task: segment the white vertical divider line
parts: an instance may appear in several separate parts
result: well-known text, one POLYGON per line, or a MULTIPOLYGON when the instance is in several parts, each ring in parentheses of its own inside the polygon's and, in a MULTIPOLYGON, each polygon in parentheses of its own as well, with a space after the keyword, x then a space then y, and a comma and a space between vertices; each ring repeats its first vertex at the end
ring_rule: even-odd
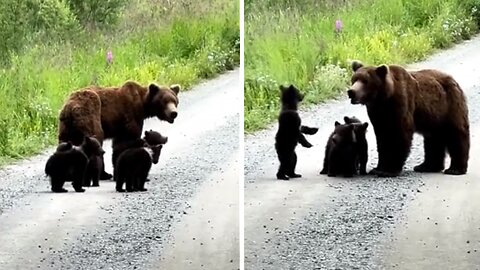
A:
POLYGON ((239 259, 239 269, 243 270, 244 268, 244 200, 244 160, 245 156, 244 139, 244 75, 244 38, 245 34, 244 27, 244 0, 238 0, 240 7, 240 52, 240 77, 239 94, 242 94, 241 99, 239 111, 239 117, 240 121, 239 126, 239 160, 238 164, 240 168, 239 169, 239 228, 239 242, 240 246, 239 259))

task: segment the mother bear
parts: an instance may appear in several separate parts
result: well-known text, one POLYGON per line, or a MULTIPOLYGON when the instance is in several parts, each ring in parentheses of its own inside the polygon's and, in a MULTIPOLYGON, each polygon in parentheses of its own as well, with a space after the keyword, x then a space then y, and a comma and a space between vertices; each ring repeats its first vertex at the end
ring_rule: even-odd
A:
MULTIPOLYGON (((104 139, 113 138, 113 145, 121 141, 141 138, 144 119, 155 116, 172 124, 177 116, 178 96, 180 85, 162 86, 153 83, 146 87, 129 80, 120 87, 104 87, 92 86, 78 90, 71 94, 60 112, 58 138, 60 142, 69 141, 76 145, 81 145, 84 136, 95 136, 102 143, 104 139)), ((110 179, 111 175, 103 172, 100 179, 110 179)))
POLYGON ((413 169, 418 172, 439 172, 443 170, 445 157, 447 150, 451 158, 450 168, 444 171, 445 174, 457 175, 466 174, 468 165, 470 142, 468 111, 466 100, 463 91, 455 80, 447 74, 436 70, 428 69, 410 72, 397 65, 365 66, 361 63, 355 61, 352 65, 353 72, 351 88, 347 92, 352 104, 361 104, 366 105, 368 114, 375 132, 379 159, 377 167, 372 170, 373 174, 386 177, 399 175, 410 152, 411 144, 414 132, 420 133, 424 138, 425 160, 413 169))

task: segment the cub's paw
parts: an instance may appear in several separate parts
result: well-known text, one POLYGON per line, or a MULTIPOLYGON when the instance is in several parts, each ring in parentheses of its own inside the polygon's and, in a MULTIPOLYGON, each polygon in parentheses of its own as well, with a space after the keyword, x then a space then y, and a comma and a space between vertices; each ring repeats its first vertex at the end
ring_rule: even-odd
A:
POLYGON ((450 168, 446 170, 445 169, 444 174, 451 175, 462 175, 466 174, 466 170, 462 170, 451 168, 450 168))
POLYGON ((63 188, 59 188, 61 189, 52 189, 52 192, 57 193, 64 193, 69 191, 63 188))
POLYGON ((302 175, 294 173, 293 174, 289 174, 288 177, 293 178, 301 178, 302 176, 302 175))
POLYGON ((277 174, 276 176, 278 180, 289 180, 289 177, 285 175, 281 174, 277 174))

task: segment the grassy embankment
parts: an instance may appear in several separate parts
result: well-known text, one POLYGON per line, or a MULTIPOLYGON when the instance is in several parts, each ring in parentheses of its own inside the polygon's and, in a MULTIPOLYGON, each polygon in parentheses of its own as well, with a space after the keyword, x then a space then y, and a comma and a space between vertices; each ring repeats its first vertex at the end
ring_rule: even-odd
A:
POLYGON ((318 103, 334 97, 347 87, 350 76, 350 60, 357 59, 367 64, 397 63, 404 64, 422 59, 437 49, 445 48, 470 37, 478 31, 480 23, 480 1, 476 0, 369 0, 365 1, 351 0, 346 1, 332 0, 315 1, 311 0, 291 1, 287 0, 277 1, 270 0, 260 1, 246 0, 245 38, 245 131, 250 132, 263 128, 276 119, 279 107, 279 84, 293 83, 306 93, 305 103, 310 104, 318 103), (335 31, 335 20, 342 20, 343 30, 338 35, 335 31))
MULTIPOLYGON (((120 13, 115 25, 99 28, 86 25, 80 25, 59 40, 36 31, 33 38, 26 38, 26 47, 7 53, 8 59, 0 69, 0 164, 37 153, 46 147, 56 143, 57 122, 58 112, 69 93, 74 90, 91 84, 104 85, 118 85, 131 78, 144 84, 154 81, 164 84, 178 83, 187 89, 200 80, 209 78, 226 70, 232 69, 239 64, 239 10, 237 1, 228 0, 174 1, 136 0, 125 6, 120 13), (106 54, 109 49, 113 54, 113 64, 107 65, 106 54)), ((48 0, 56 7, 60 0, 48 0)), ((0 4, 0 12, 7 7, 0 4)))

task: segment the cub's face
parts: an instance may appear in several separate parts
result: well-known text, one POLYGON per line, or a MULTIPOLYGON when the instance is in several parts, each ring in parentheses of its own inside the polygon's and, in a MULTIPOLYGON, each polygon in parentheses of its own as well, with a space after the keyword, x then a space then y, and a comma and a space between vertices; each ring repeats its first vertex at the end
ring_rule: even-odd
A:
POLYGON ((303 101, 304 95, 300 93, 299 89, 292 85, 288 86, 284 86, 282 85, 280 86, 281 94, 281 99, 282 105, 290 107, 296 107, 299 102, 303 101))
POLYGON ((180 89, 180 85, 173 85, 169 87, 165 86, 159 86, 155 84, 150 84, 148 92, 148 97, 147 102, 150 109, 150 114, 157 117, 161 120, 166 121, 170 123, 174 123, 174 121, 178 115, 177 108, 179 103, 178 96, 180 89))
POLYGON ((351 65, 354 72, 351 79, 352 86, 347 90, 347 94, 351 101, 351 104, 360 104, 367 105, 372 103, 381 98, 384 94, 388 92, 386 88, 389 87, 388 82, 389 80, 388 67, 384 65, 377 67, 364 67, 361 63, 355 62, 351 65))
POLYGON ((355 143, 356 141, 356 136, 354 130, 354 125, 352 124, 340 124, 340 123, 336 121, 335 123, 335 127, 332 139, 333 141, 336 145, 345 144, 355 143))
POLYGON ((166 144, 168 141, 168 137, 162 135, 158 132, 151 130, 144 132, 144 140, 150 145, 166 144))
POLYGON ((87 152, 91 153, 91 155, 98 156, 102 156, 106 153, 105 152, 102 147, 98 140, 94 137, 85 137, 85 139, 84 146, 87 152))

